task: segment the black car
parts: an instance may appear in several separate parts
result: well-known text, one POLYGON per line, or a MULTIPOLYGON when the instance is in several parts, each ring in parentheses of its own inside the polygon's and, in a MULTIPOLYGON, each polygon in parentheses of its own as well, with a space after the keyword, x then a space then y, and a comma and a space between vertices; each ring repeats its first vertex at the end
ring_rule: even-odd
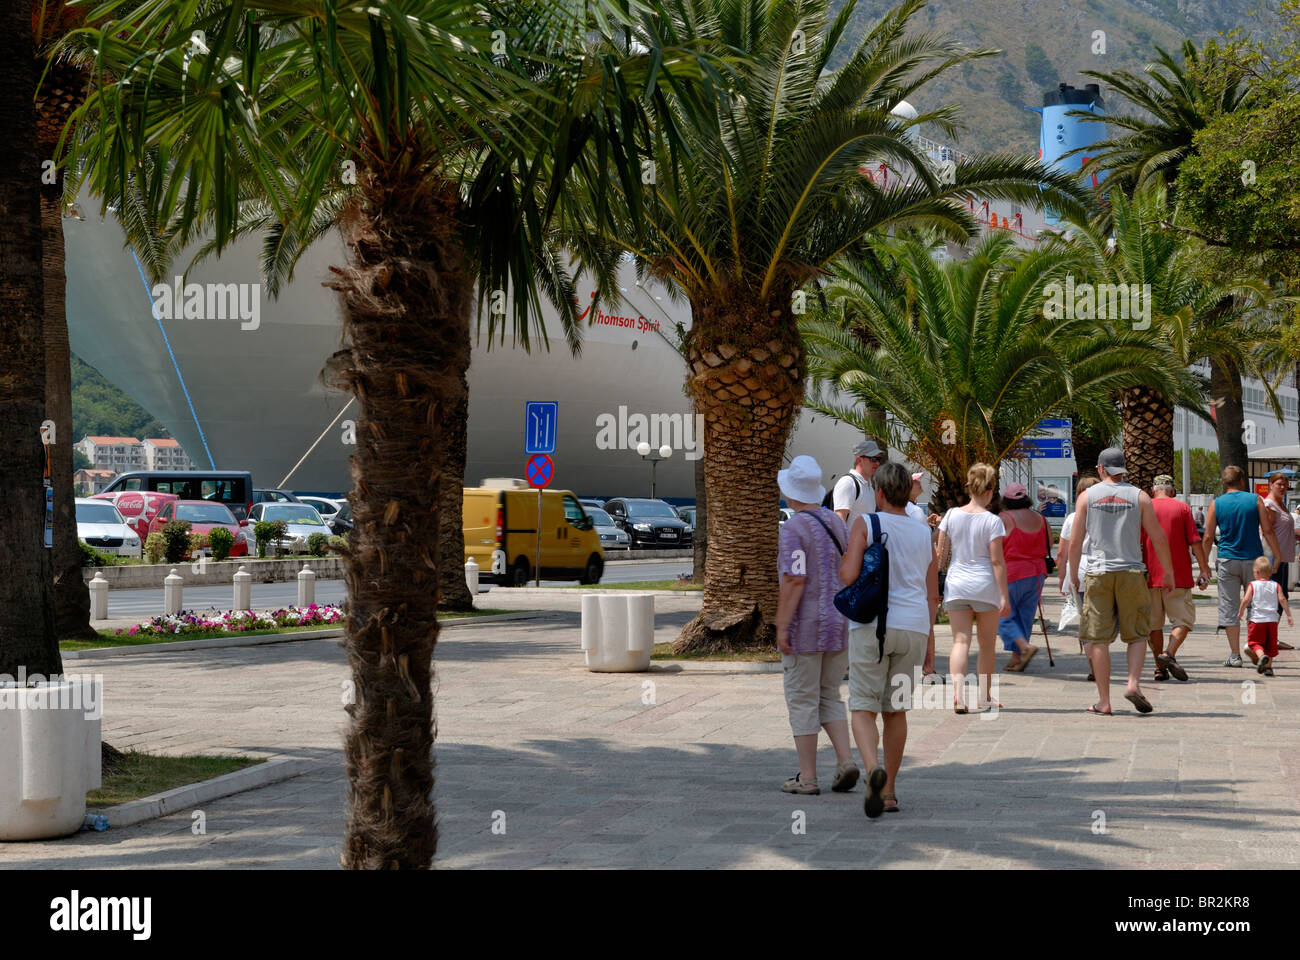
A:
POLYGON ((296 503, 300 502, 295 495, 287 491, 276 489, 264 489, 260 488, 254 490, 254 503, 296 503))
POLYGON ((615 524, 629 535, 632 548, 656 546, 666 547, 687 546, 692 545, 692 527, 679 518, 673 507, 666 502, 658 499, 616 498, 606 502, 604 508, 614 520, 615 524))
POLYGON ((346 536, 354 525, 352 510, 349 502, 344 501, 334 515, 326 521, 332 533, 339 536, 346 536))

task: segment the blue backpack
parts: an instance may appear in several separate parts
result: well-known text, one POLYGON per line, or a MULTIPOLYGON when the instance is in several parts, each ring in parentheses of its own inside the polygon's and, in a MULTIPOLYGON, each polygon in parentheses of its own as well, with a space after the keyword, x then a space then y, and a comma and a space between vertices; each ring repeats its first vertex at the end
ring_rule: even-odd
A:
POLYGON ((884 637, 887 624, 887 602, 889 587, 889 560, 886 545, 888 534, 882 534, 879 518, 875 513, 866 515, 872 530, 872 542, 864 552, 861 572, 855 582, 838 592, 833 601, 837 610, 853 621, 864 623, 876 620, 876 635, 880 643, 879 663, 883 658, 884 637))

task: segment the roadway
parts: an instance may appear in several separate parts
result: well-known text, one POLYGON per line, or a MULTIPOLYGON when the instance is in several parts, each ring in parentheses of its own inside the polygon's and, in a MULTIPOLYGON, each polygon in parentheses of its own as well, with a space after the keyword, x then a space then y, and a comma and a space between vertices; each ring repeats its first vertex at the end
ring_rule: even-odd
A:
MULTIPOLYGON (((676 579, 680 573, 689 573, 692 568, 691 559, 656 561, 612 561, 607 563, 602 579, 603 583, 621 583, 649 580, 676 579)), ((109 594, 109 618, 145 618, 162 613, 163 593, 161 588, 143 589, 110 589, 109 594)), ((252 583, 251 600, 253 608, 258 610, 287 607, 297 602, 297 583, 292 582, 252 583)), ((186 609, 203 610, 213 607, 222 610, 230 609, 233 589, 231 585, 185 587, 182 600, 186 609)), ((317 580, 315 590, 317 603, 339 603, 345 598, 346 592, 344 580, 317 580)), ((490 593, 494 590, 506 590, 510 588, 482 585, 480 589, 480 605, 490 606, 490 593)), ((542 580, 543 585, 564 586, 574 582, 542 580)))

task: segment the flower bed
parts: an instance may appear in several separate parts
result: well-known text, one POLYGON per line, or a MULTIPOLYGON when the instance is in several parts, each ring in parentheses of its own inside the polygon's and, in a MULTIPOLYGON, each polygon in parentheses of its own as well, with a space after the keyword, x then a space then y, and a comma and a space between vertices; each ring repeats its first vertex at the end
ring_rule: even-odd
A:
POLYGON ((153 617, 147 622, 115 630, 116 634, 126 636, 163 636, 193 634, 253 632, 275 628, 334 625, 343 621, 347 615, 339 606, 311 604, 303 608, 291 607, 264 613, 249 611, 218 611, 214 607, 204 612, 185 610, 173 615, 153 617))

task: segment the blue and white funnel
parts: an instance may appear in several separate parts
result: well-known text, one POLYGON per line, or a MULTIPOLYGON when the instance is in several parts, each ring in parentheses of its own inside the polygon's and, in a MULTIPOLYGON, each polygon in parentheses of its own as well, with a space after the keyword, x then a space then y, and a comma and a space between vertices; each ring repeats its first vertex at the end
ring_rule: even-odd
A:
MULTIPOLYGON (((1087 148, 1106 139, 1106 124, 1066 115, 1075 111, 1084 110, 1099 115, 1104 115, 1104 102, 1098 84, 1087 84, 1081 90, 1063 82, 1056 89, 1043 94, 1043 108, 1028 108, 1041 115, 1039 155, 1041 161, 1052 169, 1064 172, 1078 173, 1090 157, 1087 148)), ((1047 224, 1054 225, 1060 221, 1054 210, 1045 210, 1047 224)), ((1098 174, 1092 174, 1092 181, 1095 186, 1099 179, 1098 174)))

